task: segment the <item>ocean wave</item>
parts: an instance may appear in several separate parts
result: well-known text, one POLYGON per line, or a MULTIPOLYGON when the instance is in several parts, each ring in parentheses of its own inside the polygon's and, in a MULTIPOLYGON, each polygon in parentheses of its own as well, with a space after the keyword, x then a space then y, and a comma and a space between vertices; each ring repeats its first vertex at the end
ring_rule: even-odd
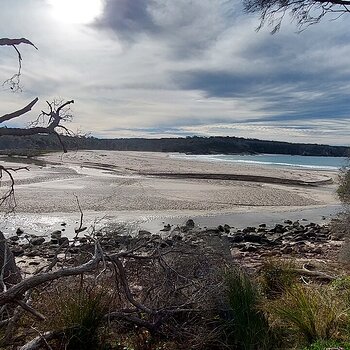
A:
MULTIPOLYGON (((306 164, 302 164, 297 162, 293 163, 287 162, 263 160, 232 159, 230 155, 195 155, 175 154, 171 154, 172 159, 173 158, 197 161, 215 162, 236 163, 244 164, 261 165, 282 167, 305 168, 309 169, 322 170, 338 170, 342 167, 341 160, 338 165, 326 165, 306 164)), ((290 156, 286 155, 286 158, 289 157, 293 158, 293 160, 297 160, 298 156, 290 156)), ((256 157, 263 157, 267 155, 257 155, 256 157)), ((273 154, 268 156, 273 157, 273 154)), ((328 158, 326 157, 318 157, 321 158, 328 158)), ((245 155, 241 157, 246 157, 245 155)), ((313 159, 316 157, 312 157, 313 159)))

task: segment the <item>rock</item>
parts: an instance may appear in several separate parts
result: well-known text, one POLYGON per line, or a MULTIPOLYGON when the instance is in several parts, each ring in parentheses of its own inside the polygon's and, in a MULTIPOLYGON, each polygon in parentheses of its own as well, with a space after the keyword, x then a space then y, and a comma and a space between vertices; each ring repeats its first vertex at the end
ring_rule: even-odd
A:
POLYGON ((188 219, 186 222, 185 227, 186 225, 186 227, 191 229, 195 227, 195 224, 193 219, 188 219))
POLYGON ((36 266, 40 265, 40 262, 36 261, 32 261, 27 264, 30 266, 36 266))
POLYGON ((263 239, 264 238, 260 235, 256 234, 249 233, 251 234, 247 234, 243 237, 244 241, 254 243, 260 243, 258 244, 262 243, 263 239))
POLYGON ((24 232, 24 230, 20 228, 17 228, 16 233, 18 235, 22 235, 24 232))
POLYGON ((167 232, 171 230, 171 225, 169 224, 163 226, 165 227, 159 231, 167 232))
POLYGON ((281 224, 276 224, 273 230, 273 232, 278 233, 283 233, 285 230, 284 226, 281 224))
POLYGON ((60 226, 64 226, 68 225, 64 222, 60 224, 62 225, 60 226))
POLYGON ((324 253, 321 247, 316 247, 312 252, 316 254, 323 254, 324 253))
POLYGON ((148 237, 152 235, 152 233, 146 230, 139 230, 138 235, 139 236, 144 236, 148 237))
POLYGON ((223 227, 224 229, 225 234, 226 233, 230 233, 231 227, 230 225, 226 224, 225 223, 223 227))
POLYGON ((230 243, 239 243, 243 242, 243 235, 239 234, 236 233, 236 234, 232 236, 228 236, 227 239, 230 243))
POLYGON ((313 228, 309 228, 305 233, 305 235, 309 238, 313 238, 317 236, 315 235, 317 235, 315 230, 313 228))
POLYGON ((61 246, 65 247, 69 246, 69 239, 66 237, 62 237, 58 239, 58 244, 61 246))
POLYGON ((262 228, 266 228, 266 224, 264 223, 262 223, 258 225, 260 226, 258 227, 262 228))
POLYGON ((221 233, 218 228, 208 228, 200 232, 203 234, 209 236, 207 235, 216 236, 221 234, 221 233))
POLYGON ((289 254, 293 253, 294 250, 293 249, 291 246, 286 246, 284 247, 280 250, 282 254, 289 254))
POLYGON ((13 236, 9 237, 9 241, 10 240, 14 242, 19 240, 19 237, 17 236, 13 236))
POLYGON ((250 243, 247 243, 241 250, 241 251, 248 252, 255 252, 259 249, 258 248, 257 246, 250 243))
POLYGON ((217 228, 219 232, 224 232, 224 227, 221 225, 219 225, 218 228, 217 228))
POLYGON ((62 232, 61 234, 61 230, 56 230, 51 233, 51 238, 57 239, 61 238, 62 232))
POLYGON ((325 235, 329 234, 330 231, 328 227, 324 226, 320 228, 319 233, 319 234, 323 234, 325 235))
POLYGON ((284 220, 284 224, 291 225, 294 223, 290 220, 284 220))
POLYGON ((242 230, 244 234, 245 233, 256 232, 256 228, 254 227, 247 227, 242 230))
POLYGON ((44 243, 45 242, 45 238, 43 237, 35 237, 31 239, 30 242, 31 245, 38 246, 44 243))
POLYGON ((11 249, 12 253, 15 257, 22 256, 24 253, 24 249, 22 247, 16 246, 17 247, 12 247, 11 249))
POLYGON ((25 253, 25 255, 29 257, 31 257, 40 256, 40 252, 37 250, 32 250, 25 253))
POLYGON ((345 234, 346 233, 342 232, 337 231, 339 232, 332 232, 331 234, 331 238, 332 240, 336 240, 340 241, 344 239, 345 234))
POLYGON ((175 241, 179 241, 183 240, 183 237, 182 236, 178 234, 174 234, 172 237, 172 240, 175 241))
POLYGON ((300 224, 298 220, 292 223, 293 228, 294 226, 295 228, 300 226, 300 224))

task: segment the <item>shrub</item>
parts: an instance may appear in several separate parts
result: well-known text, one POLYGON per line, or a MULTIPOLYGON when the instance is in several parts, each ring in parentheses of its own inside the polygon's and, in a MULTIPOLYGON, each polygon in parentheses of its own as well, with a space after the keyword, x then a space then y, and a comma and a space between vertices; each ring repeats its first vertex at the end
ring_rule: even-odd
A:
POLYGON ((299 285, 295 285, 294 287, 287 291, 283 297, 275 301, 271 306, 272 313, 278 316, 282 322, 286 324, 309 344, 319 340, 328 340, 335 339, 339 336, 339 332, 345 329, 346 323, 346 307, 343 303, 330 288, 323 287, 321 291, 317 286, 307 287, 299 285))
POLYGON ((340 199, 343 203, 349 204, 350 202, 350 169, 349 167, 345 167, 340 171, 339 178, 339 185, 337 191, 337 193, 340 199))
POLYGON ((231 313, 231 319, 227 322, 228 332, 228 341, 233 348, 248 350, 267 349, 271 348, 271 334, 266 316, 260 308, 261 297, 258 288, 248 275, 239 269, 236 269, 227 274, 228 300, 231 313))
POLYGON ((291 262, 282 260, 269 260, 265 262, 260 272, 260 279, 263 290, 267 297, 273 299, 279 297, 291 287, 296 281, 296 276, 293 270, 294 266, 291 262))

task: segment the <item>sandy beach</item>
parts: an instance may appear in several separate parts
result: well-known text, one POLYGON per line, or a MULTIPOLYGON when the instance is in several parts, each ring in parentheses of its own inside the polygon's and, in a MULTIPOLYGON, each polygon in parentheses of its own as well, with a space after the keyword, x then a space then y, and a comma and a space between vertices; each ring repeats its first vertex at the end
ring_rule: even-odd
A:
MULTIPOLYGON (((74 224, 79 216, 77 197, 87 220, 101 219, 103 223, 114 221, 138 223, 155 222, 159 223, 170 219, 200 216, 212 219, 221 215, 257 213, 280 213, 288 217, 285 212, 301 212, 305 210, 317 213, 328 214, 327 208, 333 210, 340 205, 335 193, 337 176, 337 172, 305 169, 275 168, 264 166, 206 162, 177 159, 170 154, 143 152, 93 151, 79 151, 66 153, 52 153, 39 158, 40 162, 27 164, 29 171, 23 170, 15 173, 17 206, 15 215, 7 215, 4 224, 8 230, 23 225, 45 230, 53 227, 63 221, 74 224)), ((19 161, 9 163, 12 167, 25 165, 19 161)), ((2 186, 7 185, 4 180, 2 186)))

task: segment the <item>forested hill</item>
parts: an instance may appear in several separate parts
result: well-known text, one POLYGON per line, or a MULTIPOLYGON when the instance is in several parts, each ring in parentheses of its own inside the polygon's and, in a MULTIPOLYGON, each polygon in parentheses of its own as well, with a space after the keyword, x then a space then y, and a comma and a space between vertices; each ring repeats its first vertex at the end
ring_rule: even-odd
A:
MULTIPOLYGON (((259 153, 278 154, 304 155, 323 156, 350 156, 350 148, 342 146, 335 146, 312 144, 303 144, 242 138, 234 137, 220 137, 216 136, 208 137, 195 137, 177 138, 166 138, 156 139, 134 138, 112 139, 100 139, 92 137, 62 137, 63 141, 67 148, 72 150, 81 149, 113 150, 128 151, 178 152, 192 154, 255 154, 259 153)), ((0 137, 0 150, 4 153, 8 152, 13 153, 29 150, 34 151, 31 153, 36 153, 36 151, 59 150, 61 147, 56 137, 45 135, 36 135, 29 137, 0 137)))

